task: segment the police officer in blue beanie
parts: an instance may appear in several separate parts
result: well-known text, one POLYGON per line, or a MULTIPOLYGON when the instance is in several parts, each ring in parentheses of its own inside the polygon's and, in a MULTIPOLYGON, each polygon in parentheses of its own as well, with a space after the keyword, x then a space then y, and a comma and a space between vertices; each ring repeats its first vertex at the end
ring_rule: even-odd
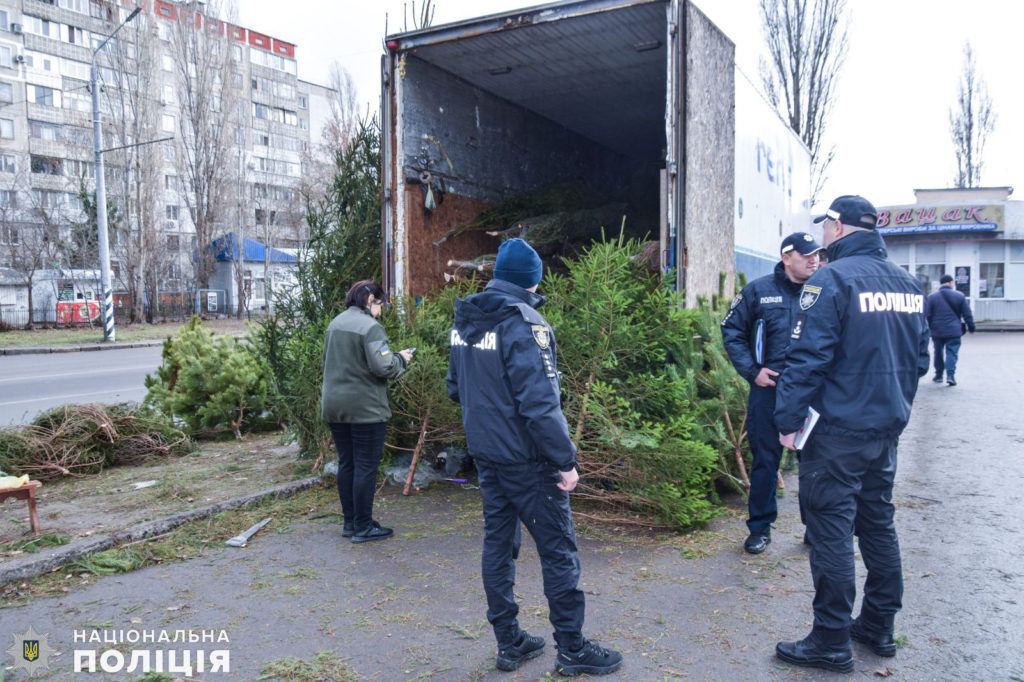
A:
POLYGON ((519 609, 514 597, 515 565, 521 542, 521 524, 525 524, 537 547, 557 649, 556 671, 564 675, 612 673, 621 666, 623 656, 583 637, 584 594, 579 588, 580 566, 568 495, 577 485, 576 454, 560 404, 560 383, 556 365, 556 346, 553 331, 537 309, 547 300, 535 292, 544 272, 540 258, 530 245, 519 238, 506 241, 499 247, 493 278, 483 291, 455 302, 454 326, 450 334, 450 356, 447 384, 450 397, 461 404, 468 448, 476 463, 483 502, 485 533, 482 556, 482 577, 488 605, 487 616, 498 642, 497 669, 510 671, 541 654, 546 641, 521 629, 517 617, 519 609))

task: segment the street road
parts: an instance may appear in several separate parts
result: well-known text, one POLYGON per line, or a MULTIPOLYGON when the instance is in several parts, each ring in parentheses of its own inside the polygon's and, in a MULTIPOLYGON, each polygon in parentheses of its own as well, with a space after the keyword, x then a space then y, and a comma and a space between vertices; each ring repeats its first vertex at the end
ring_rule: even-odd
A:
POLYGON ((116 403, 130 401, 140 402, 145 397, 144 376, 154 372, 160 363, 161 346, 85 352, 55 353, 0 356, 0 426, 29 423, 40 411, 67 403, 116 403))

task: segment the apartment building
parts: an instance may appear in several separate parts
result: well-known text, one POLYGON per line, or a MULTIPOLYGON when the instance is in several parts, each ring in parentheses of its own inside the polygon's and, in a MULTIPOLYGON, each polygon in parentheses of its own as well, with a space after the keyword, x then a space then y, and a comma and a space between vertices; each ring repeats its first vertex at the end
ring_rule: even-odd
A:
MULTIPOLYGON (((149 296, 194 290, 199 248, 230 232, 279 248, 298 248, 307 236, 300 191, 311 142, 317 139, 330 89, 297 79, 296 45, 264 33, 215 19, 207 3, 146 0, 141 13, 121 28, 136 6, 128 0, 0 0, 0 267, 26 268, 15 261, 37 259, 39 269, 95 267, 88 211, 95 185, 90 67, 97 61, 107 197, 111 210, 110 248, 114 293, 145 290, 149 296), (97 50, 116 29, 116 36, 97 50)), ((245 290, 254 298, 263 298, 265 272, 246 272, 245 290)))

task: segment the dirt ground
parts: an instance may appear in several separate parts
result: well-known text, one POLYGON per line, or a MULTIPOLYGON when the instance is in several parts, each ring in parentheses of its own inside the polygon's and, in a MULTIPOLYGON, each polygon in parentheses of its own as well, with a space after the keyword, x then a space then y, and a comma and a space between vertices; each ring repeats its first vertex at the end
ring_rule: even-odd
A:
MULTIPOLYGON (((309 461, 297 460, 297 445, 284 443, 280 434, 248 435, 243 441, 229 440, 203 443, 200 451, 190 455, 157 460, 140 466, 110 468, 100 476, 47 482, 37 492, 41 534, 66 536, 77 539, 128 527, 137 523, 200 507, 262 490, 283 482, 312 475, 309 461)), ((0 505, 0 545, 30 537, 26 503, 11 501, 0 505)), ((0 550, 0 558, 12 556, 0 550)))
MULTIPOLYGON (((902 438, 895 496, 906 583, 904 608, 897 620, 898 656, 886 660, 855 644, 855 672, 848 675, 793 668, 773 657, 776 641, 802 637, 810 629, 812 586, 796 501, 797 479, 790 471, 769 551, 756 557, 742 552, 744 509, 735 505, 706 528, 685 534, 656 535, 578 524, 589 637, 624 651, 625 666, 609 680, 839 680, 889 678, 893 680, 1024 680, 1024 600, 1020 548, 1023 537, 1024 422, 1011 416, 1024 390, 1024 334, 979 334, 964 341, 956 389, 922 380, 910 425, 902 438)), ((54 652, 48 669, 34 679, 142 679, 139 674, 72 674, 74 630, 223 630, 229 638, 231 674, 203 673, 194 680, 551 680, 554 658, 536 551, 525 539, 516 584, 522 625, 549 640, 545 653, 511 674, 494 671, 494 651, 479 574, 481 519, 479 492, 472 487, 443 482, 406 499, 392 486, 381 491, 374 516, 397 530, 394 539, 357 546, 341 537, 337 502, 331 489, 314 490, 290 523, 273 522, 242 550, 214 543, 198 558, 96 579, 84 579, 81 588, 20 604, 0 604, 0 636, 23 633, 29 628, 47 636, 54 652)), ((239 445, 229 459, 262 458, 239 445)), ((27 680, 24 670, 7 670, 8 680, 27 680)), ((233 471, 211 473, 230 481, 233 471)), ((83 508, 91 498, 77 496, 83 508)))

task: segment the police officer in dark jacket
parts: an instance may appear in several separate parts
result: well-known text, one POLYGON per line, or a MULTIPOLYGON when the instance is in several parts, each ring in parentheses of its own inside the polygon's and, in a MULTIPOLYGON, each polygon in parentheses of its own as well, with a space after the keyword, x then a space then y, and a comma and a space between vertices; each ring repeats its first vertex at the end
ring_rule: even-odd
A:
POLYGON ((810 563, 815 592, 813 629, 804 640, 777 643, 777 657, 794 664, 845 672, 853 671, 851 638, 866 645, 878 656, 895 656, 894 617, 901 607, 903 584, 900 553, 894 522, 892 492, 897 460, 897 440, 908 421, 919 378, 928 371, 928 330, 924 315, 924 294, 917 280, 888 260, 883 241, 875 231, 877 211, 864 197, 847 195, 835 199, 821 221, 829 262, 805 283, 785 369, 778 383, 775 419, 783 445, 790 448, 811 407, 821 415, 802 449, 799 474, 800 496, 811 540, 810 563), (856 593, 854 534, 867 570, 861 613, 850 623, 856 593))
POLYGON ((752 456, 747 525, 750 533, 743 546, 748 553, 757 554, 763 552, 771 541, 771 525, 777 518, 776 492, 778 471, 783 451, 774 422, 776 379, 785 367, 785 354, 799 308, 799 288, 818 268, 820 247, 810 234, 799 232, 786 236, 781 245, 781 261, 775 266, 774 273, 752 281, 737 295, 721 325, 724 346, 736 371, 750 383, 746 425, 752 456))
POLYGON ((925 299, 925 313, 932 339, 934 355, 934 383, 941 383, 945 374, 947 384, 952 387, 957 385, 955 374, 961 341, 965 327, 973 334, 976 328, 970 306, 964 295, 953 288, 953 277, 945 273, 940 279, 940 288, 925 299))
POLYGON ((540 655, 545 643, 542 637, 530 635, 519 627, 514 591, 515 565, 521 543, 521 521, 536 542, 557 649, 556 670, 563 675, 611 673, 621 667, 622 655, 583 638, 584 594, 578 587, 580 568, 568 494, 577 485, 576 454, 560 404, 560 383, 556 365, 556 345, 552 329, 537 310, 546 300, 535 292, 543 273, 542 262, 531 246, 521 239, 510 239, 499 248, 492 281, 479 293, 455 302, 455 322, 451 334, 447 384, 450 397, 461 404, 468 448, 476 463, 483 502, 485 536, 482 557, 482 577, 488 604, 487 616, 498 642, 497 668, 514 671, 522 662, 540 655))

